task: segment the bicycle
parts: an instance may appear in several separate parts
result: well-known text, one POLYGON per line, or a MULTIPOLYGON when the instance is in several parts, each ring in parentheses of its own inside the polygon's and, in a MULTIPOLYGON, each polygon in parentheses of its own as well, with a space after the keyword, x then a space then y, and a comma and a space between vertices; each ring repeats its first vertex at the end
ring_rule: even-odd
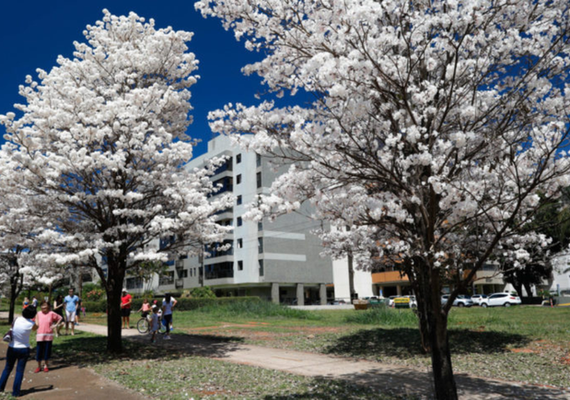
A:
MULTIPOLYGON (((137 322, 137 330, 142 334, 146 334, 150 332, 150 326, 148 318, 143 314, 139 320, 137 322)), ((161 323, 163 322, 159 321, 159 329, 158 333, 163 334, 166 332, 166 327, 161 323)))

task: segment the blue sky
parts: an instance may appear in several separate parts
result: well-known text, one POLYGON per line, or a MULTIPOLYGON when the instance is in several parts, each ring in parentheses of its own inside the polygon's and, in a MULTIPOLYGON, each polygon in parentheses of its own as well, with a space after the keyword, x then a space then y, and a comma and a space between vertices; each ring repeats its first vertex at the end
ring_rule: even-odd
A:
MULTIPOLYGON (((222 28, 220 20, 211 18, 205 19, 194 9, 193 0, 134 1, 126 0, 103 1, 93 0, 83 2, 54 0, 48 1, 4 1, 0 22, 0 115, 13 110, 13 104, 24 100, 18 93, 18 86, 24 83, 25 76, 29 74, 36 78, 36 67, 49 71, 54 66, 58 55, 72 58, 73 41, 85 41, 82 33, 86 25, 93 24, 103 16, 102 11, 105 7, 114 15, 125 15, 132 11, 147 19, 154 18, 158 29, 171 25, 174 29, 194 32, 194 37, 188 46, 200 62, 198 73, 202 78, 191 88, 194 122, 187 133, 192 137, 204 140, 196 149, 195 156, 205 152, 207 140, 213 137, 206 120, 207 112, 219 108, 229 102, 240 102, 250 105, 260 102, 254 96, 256 92, 263 90, 258 76, 244 77, 240 69, 246 64, 259 59, 260 55, 245 50, 242 43, 235 40, 232 32, 227 32, 222 28)), ((4 128, 0 126, 0 134, 4 134, 4 128)))

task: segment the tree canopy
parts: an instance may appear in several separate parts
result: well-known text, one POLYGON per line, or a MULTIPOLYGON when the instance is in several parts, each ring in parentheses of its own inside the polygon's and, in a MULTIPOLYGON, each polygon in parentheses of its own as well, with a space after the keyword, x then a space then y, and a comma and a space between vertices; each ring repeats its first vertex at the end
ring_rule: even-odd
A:
POLYGON ((456 1, 350 0, 338 1, 266 0, 257 2, 202 0, 195 5, 205 16, 216 16, 250 49, 263 53, 263 60, 243 68, 245 73, 259 75, 272 92, 281 94, 305 91, 315 99, 305 106, 278 107, 271 100, 252 106, 236 104, 211 113, 213 130, 230 135, 253 131, 254 139, 237 138, 250 148, 290 160, 292 168, 273 183, 271 195, 262 198, 256 215, 295 211, 307 198, 316 206, 316 216, 340 228, 321 235, 333 256, 341 256, 350 248, 360 265, 370 265, 382 258, 397 263, 407 274, 417 296, 421 324, 430 341, 437 399, 457 399, 447 336, 447 314, 456 295, 492 255, 505 252, 515 263, 529 257, 523 246, 512 252, 502 246, 507 240, 541 246, 548 245, 544 235, 521 231, 540 205, 538 192, 552 199, 569 183, 567 152, 569 128, 570 12, 566 0, 462 0, 456 1), (443 308, 440 299, 443 278, 454 273, 463 278, 443 308), (457 274, 469 264, 469 274, 457 274))
POLYGON ((91 266, 96 269, 107 291, 109 314, 109 350, 121 350, 119 305, 120 294, 126 271, 144 262, 172 260, 179 253, 202 251, 203 243, 221 240, 227 229, 216 224, 212 214, 231 205, 228 196, 207 197, 215 190, 208 178, 214 167, 191 172, 183 166, 192 156, 193 143, 186 132, 191 121, 190 87, 196 83, 197 61, 187 46, 193 34, 168 28, 156 29, 153 19, 147 21, 133 13, 118 17, 105 10, 103 19, 85 30, 85 43, 76 42, 73 60, 59 56, 56 66, 49 72, 38 70, 38 82, 29 77, 19 91, 27 103, 15 106, 21 113, 9 113, 0 117, 8 133, 0 155, 0 177, 3 189, 21 199, 21 208, 10 208, 7 218, 34 219, 34 239, 39 245, 35 253, 36 261, 46 264, 91 266))

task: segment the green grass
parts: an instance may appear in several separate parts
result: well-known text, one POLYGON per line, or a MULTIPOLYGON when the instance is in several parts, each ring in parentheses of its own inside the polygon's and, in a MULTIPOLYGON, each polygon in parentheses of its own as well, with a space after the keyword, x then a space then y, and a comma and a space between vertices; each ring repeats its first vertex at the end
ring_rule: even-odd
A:
POLYGON ((278 371, 243 365, 239 365, 201 357, 186 357, 165 363, 148 360, 125 363, 116 361, 99 365, 95 368, 96 372, 116 381, 122 385, 137 391, 152 399, 176 400, 199 399, 249 399, 253 400, 318 399, 326 400, 331 399, 363 400, 365 399, 394 400, 401 397, 381 393, 364 387, 352 385, 336 380, 318 379, 290 374, 278 371))
MULTIPOLYGON (((366 310, 339 310, 305 311, 283 307, 269 303, 258 305, 241 305, 206 308, 190 311, 174 311, 174 324, 178 332, 188 332, 193 335, 207 335, 226 336, 228 340, 237 340, 250 344, 336 355, 413 367, 430 368, 430 357, 422 352, 416 317, 412 311, 377 308, 366 310)), ((570 388, 570 308, 555 308, 523 306, 506 308, 452 308, 449 318, 449 333, 453 364, 455 373, 468 373, 478 376, 570 388)), ((101 323, 106 323, 106 315, 89 317, 101 323)))

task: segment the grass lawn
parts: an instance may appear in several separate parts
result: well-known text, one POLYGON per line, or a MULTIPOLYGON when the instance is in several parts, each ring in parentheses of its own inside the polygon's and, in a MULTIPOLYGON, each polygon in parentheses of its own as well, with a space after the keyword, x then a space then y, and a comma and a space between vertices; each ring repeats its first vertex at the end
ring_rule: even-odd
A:
MULTIPOLYGON (((251 344, 352 357, 414 367, 430 368, 430 357, 422 353, 416 318, 412 311, 380 308, 363 311, 350 310, 310 311, 294 310, 268 303, 247 305, 233 305, 189 311, 175 311, 174 318, 175 331, 195 335, 221 336, 251 344)), ((132 388, 137 388, 152 398, 169 399, 186 398, 245 398, 249 399, 324 398, 344 398, 348 399, 381 398, 380 394, 348 386, 340 382, 321 381, 243 365, 237 366, 205 358, 159 353, 154 348, 127 343, 126 356, 117 359, 108 357, 101 350, 105 345, 104 339, 81 335, 59 339, 78 343, 76 348, 66 345, 64 350, 75 354, 79 350, 98 372, 132 388), (164 371, 164 361, 167 361, 167 369, 170 373, 164 371)), ((449 318, 450 343, 452 348, 454 372, 567 388, 570 388, 570 308, 555 308, 522 306, 506 308, 453 308, 449 318)), ((106 324, 106 314, 88 314, 84 322, 106 324)), ((131 326, 136 323, 139 315, 132 315, 131 326)), ((60 357, 67 357, 61 350, 55 350, 60 357)))

